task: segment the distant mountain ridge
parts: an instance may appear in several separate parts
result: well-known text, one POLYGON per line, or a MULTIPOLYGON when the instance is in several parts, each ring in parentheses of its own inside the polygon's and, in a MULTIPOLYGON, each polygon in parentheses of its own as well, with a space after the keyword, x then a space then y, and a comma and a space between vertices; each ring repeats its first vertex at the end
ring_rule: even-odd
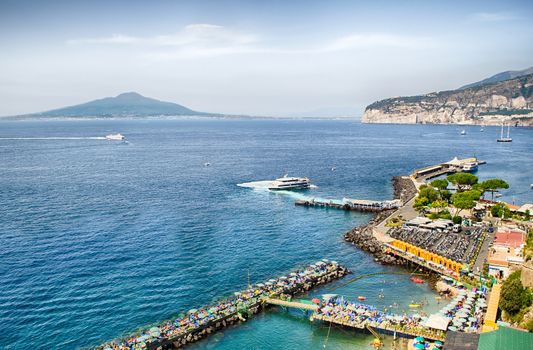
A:
POLYGON ((219 116, 221 115, 195 111, 179 104, 168 102, 146 97, 136 92, 128 92, 120 94, 115 97, 108 97, 91 101, 86 103, 66 107, 43 112, 25 115, 31 117, 78 117, 82 118, 93 117, 104 117, 153 116, 219 116))
POLYGON ((498 125, 505 123, 509 123, 513 125, 533 126, 533 73, 491 83, 485 82, 491 79, 502 79, 510 72, 505 72, 474 84, 473 86, 455 90, 434 92, 423 95, 390 98, 375 102, 367 106, 362 118, 362 122, 367 123, 430 124, 465 124, 498 125))
POLYGON ((480 81, 468 84, 461 87, 458 89, 465 89, 484 85, 512 79, 526 75, 533 74, 533 66, 523 70, 509 71, 502 72, 480 81))

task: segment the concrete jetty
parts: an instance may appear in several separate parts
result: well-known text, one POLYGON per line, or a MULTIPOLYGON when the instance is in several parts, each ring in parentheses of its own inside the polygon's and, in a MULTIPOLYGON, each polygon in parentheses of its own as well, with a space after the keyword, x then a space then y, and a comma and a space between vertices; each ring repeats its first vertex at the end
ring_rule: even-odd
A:
POLYGON ((379 212, 387 210, 399 208, 401 205, 401 200, 390 200, 382 201, 372 200, 354 199, 344 198, 341 200, 328 199, 312 198, 306 198, 295 201, 295 205, 313 207, 322 207, 338 209, 350 211, 371 212, 379 212))

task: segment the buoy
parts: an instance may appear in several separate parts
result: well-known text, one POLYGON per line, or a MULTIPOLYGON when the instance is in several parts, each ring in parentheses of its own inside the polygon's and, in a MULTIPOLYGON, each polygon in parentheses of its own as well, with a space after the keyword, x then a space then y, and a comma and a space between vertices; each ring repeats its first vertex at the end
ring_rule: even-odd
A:
POLYGON ((366 297, 362 296, 358 296, 358 300, 362 301, 366 300, 366 297))

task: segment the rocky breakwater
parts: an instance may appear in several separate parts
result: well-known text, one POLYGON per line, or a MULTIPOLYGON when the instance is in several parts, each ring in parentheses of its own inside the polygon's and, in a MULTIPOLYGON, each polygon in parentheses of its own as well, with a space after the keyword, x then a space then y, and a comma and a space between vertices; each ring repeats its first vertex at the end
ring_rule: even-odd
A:
POLYGON ((289 275, 284 276, 251 286, 246 290, 235 292, 233 296, 221 301, 216 304, 197 309, 192 309, 175 319, 166 321, 125 338, 109 342, 97 347, 96 350, 120 350, 137 349, 160 350, 178 349, 202 339, 233 324, 243 322, 262 310, 267 305, 263 303, 266 298, 289 298, 306 292, 317 286, 322 285, 344 276, 349 273, 348 269, 334 261, 322 260, 316 263, 290 273, 289 275))
POLYGON ((375 102, 367 107, 362 118, 362 122, 367 123, 431 124, 461 124, 500 125, 504 123, 520 126, 533 126, 533 74, 494 83, 448 91, 434 92, 423 95, 390 98, 375 102))
POLYGON ((345 240, 357 246, 361 249, 374 255, 376 261, 385 264, 400 264, 401 261, 390 255, 386 254, 382 243, 374 237, 373 228, 384 220, 395 211, 393 210, 388 210, 378 213, 374 219, 370 220, 368 224, 356 227, 349 231, 345 235, 345 240))
MULTIPOLYGON (((396 209, 381 211, 371 220, 367 224, 356 227, 346 233, 344 237, 346 241, 351 243, 357 246, 361 249, 374 255, 376 261, 385 264, 402 264, 402 260, 397 259, 393 256, 386 254, 382 242, 376 239, 373 232, 373 228, 379 224, 396 211, 396 209)), ((417 194, 417 190, 414 184, 410 178, 406 176, 397 176, 392 178, 395 199, 401 199, 404 203, 410 200, 417 194)))

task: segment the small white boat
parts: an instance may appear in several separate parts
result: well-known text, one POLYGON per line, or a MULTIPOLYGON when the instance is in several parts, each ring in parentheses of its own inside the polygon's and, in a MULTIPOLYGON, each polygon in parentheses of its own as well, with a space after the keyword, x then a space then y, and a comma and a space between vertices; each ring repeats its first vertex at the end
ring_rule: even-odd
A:
POLYGON ((212 164, 209 162, 208 162, 204 163, 205 168, 206 167, 208 167, 212 164))
POLYGON ((109 134, 104 137, 108 140, 115 141, 121 141, 125 140, 125 138, 122 134, 118 133, 116 134, 109 134))
POLYGON ((460 134, 462 135, 466 135, 466 130, 463 129, 460 134))

